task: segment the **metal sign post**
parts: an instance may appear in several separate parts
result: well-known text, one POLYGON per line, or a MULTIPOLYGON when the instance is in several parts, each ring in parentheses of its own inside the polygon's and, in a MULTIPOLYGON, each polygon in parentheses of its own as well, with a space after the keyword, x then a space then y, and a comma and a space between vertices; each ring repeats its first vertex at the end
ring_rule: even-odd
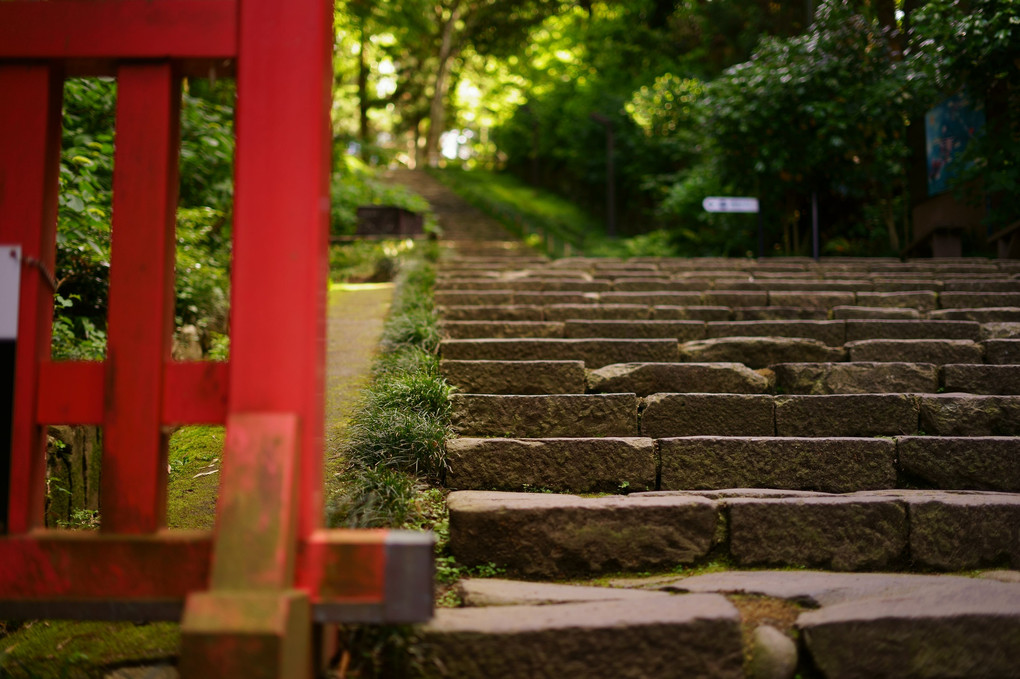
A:
POLYGON ((704 209, 709 212, 718 213, 756 213, 758 217, 758 258, 764 257, 764 239, 763 222, 758 199, 753 197, 706 197, 702 203, 704 209))

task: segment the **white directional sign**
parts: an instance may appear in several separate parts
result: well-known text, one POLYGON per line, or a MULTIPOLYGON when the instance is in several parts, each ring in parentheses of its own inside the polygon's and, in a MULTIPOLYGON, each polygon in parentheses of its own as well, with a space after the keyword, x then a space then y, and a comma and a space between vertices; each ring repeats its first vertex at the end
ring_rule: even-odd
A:
POLYGON ((755 213, 759 212, 759 202, 757 198, 749 197, 706 197, 703 201, 703 207, 707 212, 730 213, 755 213))

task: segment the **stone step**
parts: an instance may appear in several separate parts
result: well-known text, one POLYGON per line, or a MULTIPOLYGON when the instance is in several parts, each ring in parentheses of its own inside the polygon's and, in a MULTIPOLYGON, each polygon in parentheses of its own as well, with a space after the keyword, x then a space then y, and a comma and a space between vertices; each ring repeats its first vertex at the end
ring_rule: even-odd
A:
POLYGON ((686 341, 705 338, 706 325, 703 321, 680 320, 650 320, 636 321, 614 320, 567 320, 564 324, 564 337, 569 338, 631 338, 635 339, 658 338, 671 338, 678 341, 686 341))
POLYGON ((865 677, 909 677, 929 678, 954 676, 990 679, 1015 675, 1015 653, 1020 625, 1020 589, 1017 584, 965 577, 874 573, 835 573, 802 571, 736 571, 662 580, 654 585, 655 590, 771 598, 807 607, 796 616, 794 627, 801 637, 801 667, 809 666, 833 679, 865 677))
POLYGON ((929 313, 929 318, 936 320, 968 320, 982 323, 995 322, 1020 322, 1020 307, 986 307, 984 308, 958 308, 934 310, 929 313))
POLYGON ((941 374, 942 388, 947 392, 960 392, 978 394, 1016 395, 1020 393, 1020 365, 949 364, 942 367, 941 374))
POLYGON ((540 438, 522 439, 500 438, 455 438, 448 441, 446 447, 449 465, 444 484, 454 490, 539 490, 586 493, 605 492, 611 493, 655 490, 658 458, 653 439, 647 438, 605 438, 540 438))
MULTIPOLYGON (((882 362, 840 362, 782 363, 769 366, 775 376, 774 390, 780 394, 869 394, 892 393, 935 393, 940 389, 940 366, 928 363, 882 362)), ((959 380, 965 379, 967 373, 961 373, 959 380)), ((954 391, 969 391, 966 389, 954 389, 954 391)))
POLYGON ((720 679, 739 679, 743 678, 740 618, 737 610, 724 596, 713 594, 671 595, 651 592, 629 593, 648 595, 636 600, 622 592, 613 598, 546 605, 505 605, 483 608, 439 609, 432 621, 420 629, 421 642, 433 663, 422 672, 425 677, 458 677, 468 679, 562 679, 566 677, 604 677, 674 679, 693 677, 716 677, 720 679))
POLYGON ((454 438, 447 445, 450 466, 445 485, 454 490, 492 490, 623 493, 650 490, 758 488, 839 493, 912 486, 948 490, 1020 492, 1020 437, 973 437, 900 436, 895 438, 694 436, 670 438, 454 438))
MULTIPOLYGON (((441 360, 440 370, 447 382, 463 393, 535 395, 548 394, 582 394, 586 392, 586 375, 583 361, 531 361, 441 360)), ((617 389, 616 394, 633 390, 617 389)))
MULTIPOLYGON (((940 365, 952 363, 985 363, 985 344, 967 340, 929 339, 900 340, 894 339, 872 339, 849 342, 843 345, 851 362, 889 362, 930 363, 940 365)), ((1020 358, 1020 350, 1016 353, 1020 358)))
MULTIPOLYGON (((685 342, 678 347, 682 361, 702 363, 709 362, 740 362, 753 369, 765 368, 773 364, 802 361, 821 362, 838 362, 846 359, 846 350, 842 347, 831 347, 817 340, 798 338, 754 337, 731 337, 685 342)), ((946 362, 976 362, 963 360, 943 361, 946 362)), ((980 347, 971 342, 976 348, 980 356, 980 347)))
POLYGON ((438 323, 438 330, 443 337, 455 339, 514 338, 564 338, 564 323, 540 321, 472 320, 453 321, 445 320, 438 323))
MULTIPOLYGON (((831 309, 832 318, 838 320, 874 320, 878 319, 899 320, 921 319, 922 313, 917 308, 905 307, 850 306, 836 306, 831 309)), ((965 321, 974 319, 961 319, 965 321)))
POLYGON ((816 340, 830 346, 841 347, 846 340, 846 322, 841 320, 765 320, 755 321, 715 322, 706 324, 705 337, 709 339, 728 337, 776 337, 803 338, 816 340))
POLYGON ((913 490, 865 491, 840 495, 789 491, 734 490, 724 491, 665 491, 593 498, 539 493, 506 493, 490 491, 455 491, 448 496, 451 551, 459 563, 469 567, 492 563, 514 577, 557 578, 668 569, 705 560, 708 556, 729 558, 738 567, 800 567, 847 571, 931 569, 949 571, 1020 565, 1020 542, 1016 538, 1016 526, 1020 524, 1020 494, 913 490))
POLYGON ((455 432, 462 436, 509 436, 529 438, 552 437, 634 437, 639 435, 637 419, 638 401, 634 394, 603 394, 581 395, 567 394, 545 395, 499 395, 455 394, 451 397, 452 409, 452 425, 455 432))
POLYGON ((469 339, 465 340, 443 340, 440 345, 441 358, 457 360, 581 360, 589 370, 626 361, 659 362, 677 362, 679 358, 678 344, 675 340, 667 339, 469 339))
POLYGON ((624 363, 609 365, 589 372, 587 376, 588 391, 595 393, 636 393, 639 397, 659 393, 677 393, 688 392, 711 393, 752 394, 766 393, 770 386, 768 378, 740 363, 717 362, 713 363, 624 363))

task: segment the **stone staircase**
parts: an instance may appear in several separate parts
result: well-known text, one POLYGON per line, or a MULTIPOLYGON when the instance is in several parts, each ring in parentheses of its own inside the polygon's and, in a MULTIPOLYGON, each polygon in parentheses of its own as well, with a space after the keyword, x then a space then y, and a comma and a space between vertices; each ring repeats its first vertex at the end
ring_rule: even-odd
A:
POLYGON ((440 674, 458 677, 785 677, 997 677, 1020 676, 1020 572, 995 569, 1020 568, 1020 262, 986 260, 784 259, 535 259, 502 245, 453 256, 442 265, 436 295, 443 333, 441 370, 458 391, 453 400, 456 437, 447 444, 451 550, 469 568, 493 564, 511 579, 462 582, 463 608, 441 610, 425 632, 440 674))

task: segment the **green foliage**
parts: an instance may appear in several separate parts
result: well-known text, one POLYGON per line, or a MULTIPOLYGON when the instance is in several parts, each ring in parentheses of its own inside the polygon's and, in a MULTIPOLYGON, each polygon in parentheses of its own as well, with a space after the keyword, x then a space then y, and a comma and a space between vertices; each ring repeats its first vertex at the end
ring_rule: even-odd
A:
POLYGON ((227 215, 210 207, 180 208, 177 214, 176 284, 176 323, 178 327, 187 324, 195 325, 203 333, 210 331, 225 333, 229 306, 231 241, 227 215))
POLYGON ((334 235, 353 235, 357 222, 357 210, 358 206, 377 205, 385 205, 399 207, 426 215, 426 232, 434 232, 438 231, 438 225, 427 201, 403 186, 383 181, 379 178, 379 171, 367 165, 354 156, 342 154, 332 178, 331 189, 331 228, 334 235))
POLYGON ((431 295, 436 273, 430 263, 419 259, 402 267, 396 295, 383 336, 382 354, 375 364, 373 382, 365 392, 363 404, 351 422, 339 453, 346 467, 335 481, 340 487, 329 502, 329 524, 336 526, 419 526, 426 522, 426 511, 421 507, 424 482, 440 482, 446 470, 445 440, 451 435, 449 394, 451 390, 438 371, 438 333, 431 295))
POLYGON ((474 206, 498 220, 511 232, 521 238, 535 237, 536 245, 551 255, 564 254, 563 244, 568 244, 575 250, 585 251, 604 237, 601 227, 575 204, 556 195, 527 185, 512 175, 481 170, 465 171, 453 168, 432 171, 433 175, 474 206))

